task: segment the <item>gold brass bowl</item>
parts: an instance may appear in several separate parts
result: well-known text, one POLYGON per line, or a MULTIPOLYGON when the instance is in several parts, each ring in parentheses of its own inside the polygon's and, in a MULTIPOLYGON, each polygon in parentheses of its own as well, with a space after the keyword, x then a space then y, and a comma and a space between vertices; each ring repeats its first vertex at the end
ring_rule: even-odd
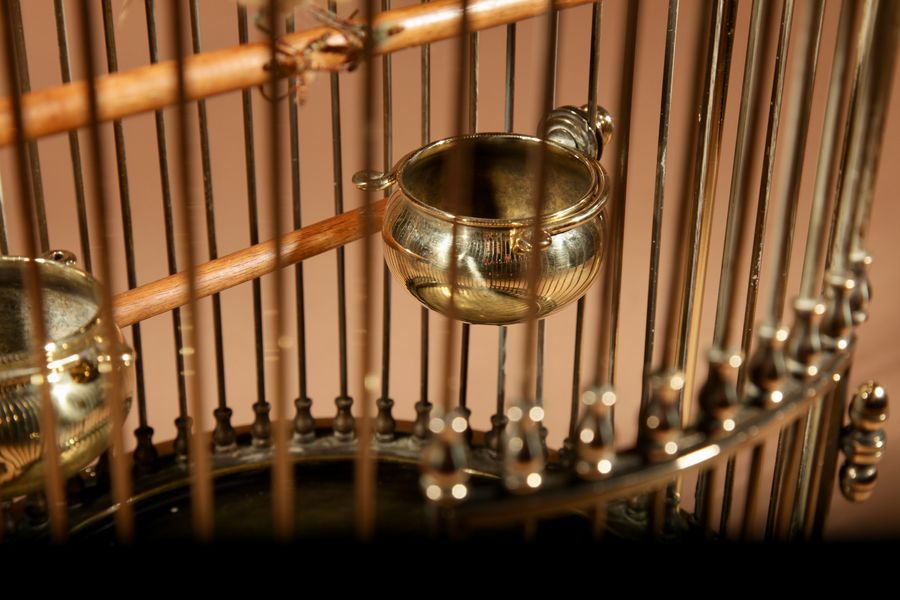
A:
MULTIPOLYGON (((48 339, 44 346, 49 391, 56 415, 56 436, 63 476, 71 476, 97 458, 109 445, 110 424, 109 401, 124 402, 124 414, 130 405, 134 356, 116 328, 116 340, 105 339, 100 316, 101 296, 99 284, 89 275, 73 266, 74 256, 57 251, 49 253, 63 260, 34 259, 39 266, 45 321, 48 339), (119 398, 109 398, 112 377, 120 377, 119 398)), ((0 498, 8 498, 40 490, 44 484, 40 419, 40 368, 32 361, 30 346, 32 335, 29 313, 31 305, 24 286, 25 271, 31 258, 2 256, 0 260, 0 498)))
POLYGON ((454 225, 457 231, 456 256, 457 287, 452 316, 468 323, 501 325, 521 322, 533 314, 541 318, 560 309, 585 293, 599 272, 603 255, 604 210, 609 188, 607 175, 598 161, 574 149, 535 137, 506 133, 483 133, 439 140, 404 157, 388 175, 360 173, 353 179, 359 188, 370 190, 396 185, 385 212, 382 229, 385 258, 392 273, 424 306, 447 315, 449 308, 454 225), (535 314, 531 310, 527 281, 535 228, 534 202, 542 146, 546 147, 545 209, 539 220, 540 275, 537 287, 535 314), (454 182, 449 180, 451 156, 460 150, 473 161, 471 195, 462 200, 463 211, 451 210, 454 182))

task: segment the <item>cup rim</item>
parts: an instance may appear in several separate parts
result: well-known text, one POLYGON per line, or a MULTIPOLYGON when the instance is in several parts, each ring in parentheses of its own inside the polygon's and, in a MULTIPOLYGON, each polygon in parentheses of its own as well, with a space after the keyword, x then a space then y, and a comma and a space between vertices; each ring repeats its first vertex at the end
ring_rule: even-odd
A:
POLYGON ((533 145, 545 142, 559 152, 580 163, 590 175, 591 181, 585 194, 575 202, 556 212, 544 215, 538 219, 542 227, 555 229, 590 216, 604 207, 608 196, 608 176, 600 163, 570 148, 556 142, 522 134, 505 132, 480 132, 436 140, 412 152, 402 159, 395 168, 395 182, 400 193, 425 212, 446 221, 467 225, 491 228, 515 228, 533 226, 537 218, 533 217, 506 219, 494 219, 456 215, 428 204, 413 194, 404 183, 404 172, 414 167, 426 154, 431 155, 437 151, 445 152, 461 141, 473 139, 495 139, 504 138, 533 145))

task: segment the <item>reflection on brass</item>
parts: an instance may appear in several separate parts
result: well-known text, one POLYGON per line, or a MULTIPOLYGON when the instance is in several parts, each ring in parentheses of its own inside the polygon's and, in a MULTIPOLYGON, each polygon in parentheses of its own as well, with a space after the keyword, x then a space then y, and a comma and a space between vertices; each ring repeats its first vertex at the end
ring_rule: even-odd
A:
POLYGON ((604 210, 608 189, 608 177, 598 162, 577 151, 548 142, 545 213, 540 218, 540 239, 532 240, 534 230, 533 205, 542 141, 525 135, 485 133, 437 141, 408 155, 388 174, 361 172, 353 180, 362 189, 375 190, 398 184, 385 213, 382 232, 387 263, 392 272, 420 302, 441 313, 448 312, 454 223, 457 229, 455 317, 473 324, 509 324, 521 321, 529 315, 528 264, 534 242, 540 247, 541 271, 536 298, 539 318, 562 308, 585 293, 601 267, 604 233, 604 210), (451 205, 448 162, 461 144, 474 165, 471 196, 464 201, 465 211, 454 211, 451 205))
MULTIPOLYGON (((133 353, 124 343, 119 333, 117 340, 105 340, 102 335, 99 306, 101 296, 98 283, 66 260, 57 261, 52 259, 39 259, 48 340, 45 345, 50 395, 57 415, 57 445, 64 474, 69 477, 98 457, 109 445, 110 420, 107 399, 111 375, 123 376, 121 401, 130 404, 133 353)), ((30 359, 31 328, 29 316, 30 305, 23 284, 23 274, 29 258, 0 256, 0 498, 14 497, 40 489, 44 484, 40 424, 39 368, 30 359)))

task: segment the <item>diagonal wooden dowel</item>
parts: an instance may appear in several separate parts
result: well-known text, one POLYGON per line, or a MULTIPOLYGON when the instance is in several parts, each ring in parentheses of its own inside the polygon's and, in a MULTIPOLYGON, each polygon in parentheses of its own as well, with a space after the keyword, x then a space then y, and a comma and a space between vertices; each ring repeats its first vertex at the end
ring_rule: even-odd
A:
MULTIPOLYGON (((271 74, 266 68, 271 58, 269 42, 258 42, 199 54, 185 58, 185 86, 188 101, 261 85, 269 81, 271 74)), ((175 61, 168 61, 110 74, 96 79, 98 117, 100 121, 108 121, 163 108, 178 103, 178 81, 175 61)), ((435 0, 431 2, 384 12, 375 16, 373 27, 374 54, 383 54, 458 36, 461 12, 459 0, 435 0)), ((89 125, 87 82, 79 81, 30 93, 23 96, 23 115, 26 138, 33 139, 89 125)), ((281 36, 278 47, 305 56, 307 71, 335 71, 352 64, 360 55, 345 33, 333 27, 320 27, 281 36)), ((548 6, 547 0, 470 0, 468 7, 470 29, 477 31, 544 14, 548 6)), ((10 99, 0 99, 0 147, 15 141, 15 129, 10 99)), ((556 7, 561 9, 592 3, 596 0, 556 0, 556 7)))
MULTIPOLYGON (((272 272, 275 268, 275 243, 270 240, 196 266, 196 289, 198 298, 205 297, 272 272)), ((363 209, 359 208, 324 220, 282 236, 282 266, 288 266, 360 239, 363 235, 363 209)), ((124 327, 185 305, 189 301, 187 273, 181 272, 116 295, 113 301, 113 315, 118 326, 124 327)), ((373 212, 373 232, 380 231, 386 200, 382 199, 370 205, 373 212)))

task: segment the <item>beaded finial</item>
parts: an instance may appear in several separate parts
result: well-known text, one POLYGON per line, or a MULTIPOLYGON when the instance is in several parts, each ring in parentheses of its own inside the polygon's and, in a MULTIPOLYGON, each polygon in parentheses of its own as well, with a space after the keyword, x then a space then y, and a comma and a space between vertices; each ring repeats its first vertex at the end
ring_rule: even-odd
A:
POLYGON ((850 501, 859 502, 867 500, 872 494, 877 478, 877 466, 881 459, 886 441, 886 436, 883 426, 888 417, 888 397, 883 387, 872 380, 860 386, 850 403, 848 411, 850 422, 842 431, 841 446, 846 458, 840 470, 840 482, 842 494, 850 501))
POLYGON ((581 396, 582 414, 575 431, 577 441, 575 449, 576 455, 575 470, 579 477, 588 480, 598 480, 608 476, 615 466, 616 456, 614 445, 614 433, 610 409, 616 404, 616 395, 610 386, 587 389, 581 396))
POLYGON ((464 436, 468 426, 467 419, 456 410, 443 415, 433 415, 429 421, 430 439, 422 453, 422 473, 420 477, 420 487, 428 500, 439 505, 452 505, 464 500, 469 494, 469 475, 466 469, 469 464, 469 450, 464 436))
POLYGON ((508 422, 503 433, 502 440, 504 475, 504 483, 507 489, 514 493, 529 493, 543 486, 545 460, 540 431, 540 425, 544 415, 543 409, 535 404, 528 402, 516 402, 507 411, 508 422))
POLYGON ((665 459, 677 453, 681 434, 681 425, 678 407, 678 400, 685 384, 684 374, 679 370, 672 369, 651 375, 649 379, 649 399, 641 414, 639 426, 638 445, 645 458, 653 462, 665 459))
POLYGON ((737 371, 743 363, 743 356, 737 350, 725 350, 714 346, 709 353, 709 371, 707 379, 700 391, 699 398, 699 403, 702 410, 701 421, 701 427, 709 434, 718 434, 732 431, 736 425, 734 419, 738 406, 739 400, 735 386, 735 382, 737 371))
POLYGON ((768 409, 778 405, 783 401, 786 382, 788 373, 784 349, 784 344, 789 334, 787 329, 782 326, 765 323, 759 326, 757 333, 757 347, 748 364, 749 376, 745 391, 745 395, 750 404, 759 408, 768 409))

